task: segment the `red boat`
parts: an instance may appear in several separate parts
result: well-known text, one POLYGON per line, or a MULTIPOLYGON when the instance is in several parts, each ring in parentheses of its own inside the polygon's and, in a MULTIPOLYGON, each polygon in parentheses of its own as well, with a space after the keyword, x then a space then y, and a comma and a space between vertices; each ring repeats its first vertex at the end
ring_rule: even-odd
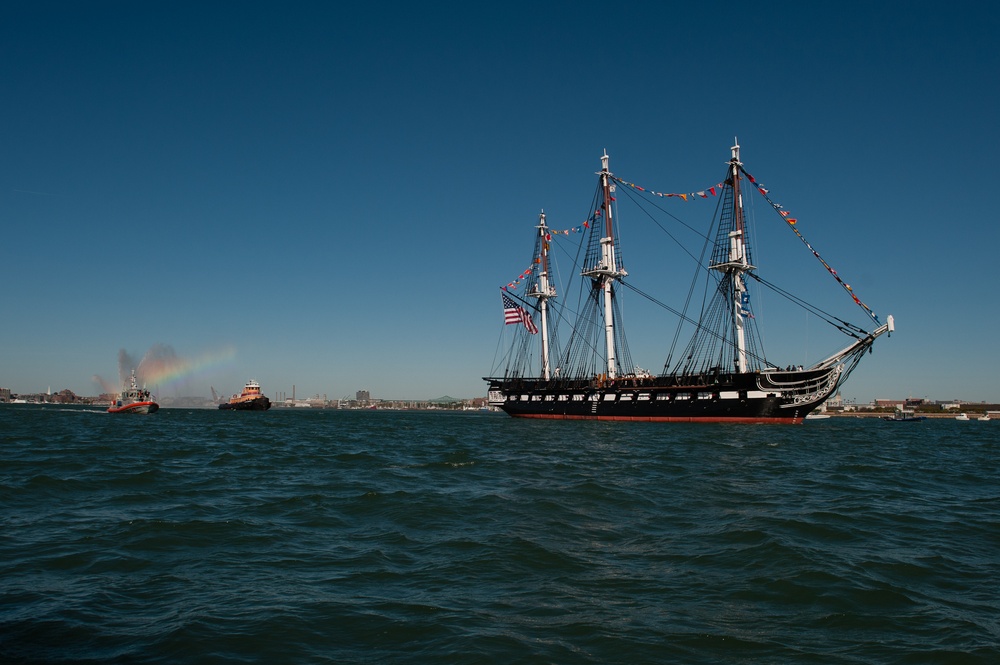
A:
POLYGON ((136 381, 135 371, 133 368, 129 383, 123 388, 118 399, 114 401, 108 409, 108 413, 126 413, 149 414, 156 412, 160 407, 153 399, 148 390, 139 388, 136 381))

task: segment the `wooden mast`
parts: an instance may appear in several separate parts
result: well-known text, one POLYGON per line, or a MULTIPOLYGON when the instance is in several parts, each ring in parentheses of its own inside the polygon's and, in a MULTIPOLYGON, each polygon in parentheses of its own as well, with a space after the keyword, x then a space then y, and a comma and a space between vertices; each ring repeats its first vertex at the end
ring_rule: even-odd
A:
POLYGON ((544 212, 540 212, 538 230, 539 236, 540 256, 535 259, 540 262, 539 273, 535 291, 525 294, 528 296, 538 298, 541 322, 541 340, 542 346, 541 355, 542 377, 545 381, 550 379, 549 341, 548 332, 547 299, 557 296, 555 290, 549 283, 548 240, 548 228, 546 224, 544 212))
POLYGON ((602 194, 601 212, 604 218, 604 234, 600 240, 601 248, 600 265, 588 275, 599 277, 603 298, 603 304, 607 366, 607 379, 615 379, 617 375, 617 362, 615 348, 613 308, 613 289, 615 280, 626 274, 624 270, 620 270, 616 264, 614 231, 611 201, 612 186, 609 168, 609 157, 605 151, 601 159, 603 169, 600 173, 602 194))

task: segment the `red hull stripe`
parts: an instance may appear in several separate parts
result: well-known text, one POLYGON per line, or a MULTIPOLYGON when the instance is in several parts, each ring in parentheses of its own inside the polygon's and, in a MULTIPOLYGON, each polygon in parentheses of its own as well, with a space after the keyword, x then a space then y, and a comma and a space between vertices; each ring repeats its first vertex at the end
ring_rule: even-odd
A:
POLYGON ((513 417, 526 418, 565 420, 629 421, 644 422, 672 422, 695 423, 726 423, 749 424, 802 424, 803 418, 755 417, 662 417, 630 416, 594 416, 551 414, 508 414, 513 417))
POLYGON ((109 413, 117 413, 138 410, 141 408, 147 408, 156 403, 153 402, 137 402, 121 407, 110 407, 108 410, 109 413))

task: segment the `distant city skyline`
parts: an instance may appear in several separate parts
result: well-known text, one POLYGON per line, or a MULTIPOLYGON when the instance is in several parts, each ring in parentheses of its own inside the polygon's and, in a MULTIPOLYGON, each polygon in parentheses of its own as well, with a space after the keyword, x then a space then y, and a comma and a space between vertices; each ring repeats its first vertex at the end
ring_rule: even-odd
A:
MULTIPOLYGON (((485 399, 482 395, 465 396, 445 394, 420 398, 407 398, 373 395, 367 390, 355 390, 354 394, 334 395, 327 393, 316 393, 306 396, 296 393, 294 383, 292 391, 276 391, 272 393, 266 393, 274 402, 322 400, 330 402, 345 401, 400 402, 430 402, 449 397, 463 401, 485 399)), ((832 398, 827 403, 838 403, 862 406, 871 406, 881 402, 901 402, 909 400, 923 400, 931 404, 942 405, 953 404, 986 405, 1000 404, 1000 400, 994 402, 983 399, 972 399, 890 395, 876 397, 867 401, 860 401, 850 397, 832 398)), ((77 398, 95 399, 100 397, 105 393, 91 394, 80 394, 67 388, 55 390, 49 386, 44 392, 24 393, 0 385, 0 400, 11 395, 19 396, 56 395, 69 389, 77 398)), ((168 401, 201 400, 207 403, 214 401, 211 395, 192 394, 188 395, 161 396, 154 393, 154 397, 163 398, 168 401)), ((230 393, 216 390, 217 398, 227 397, 230 393)), ((109 391, 105 394, 116 394, 118 391, 109 391)))

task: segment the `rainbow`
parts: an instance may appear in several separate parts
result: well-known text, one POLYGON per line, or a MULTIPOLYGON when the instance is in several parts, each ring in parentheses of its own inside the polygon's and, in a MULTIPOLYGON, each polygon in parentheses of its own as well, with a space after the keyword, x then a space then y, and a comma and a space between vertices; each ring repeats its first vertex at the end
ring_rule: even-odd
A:
POLYGON ((180 394, 189 390, 193 381, 232 362, 236 355, 236 348, 230 346, 192 358, 185 358, 176 355, 171 347, 157 344, 149 350, 135 368, 137 377, 141 384, 152 387, 162 394, 180 394))

